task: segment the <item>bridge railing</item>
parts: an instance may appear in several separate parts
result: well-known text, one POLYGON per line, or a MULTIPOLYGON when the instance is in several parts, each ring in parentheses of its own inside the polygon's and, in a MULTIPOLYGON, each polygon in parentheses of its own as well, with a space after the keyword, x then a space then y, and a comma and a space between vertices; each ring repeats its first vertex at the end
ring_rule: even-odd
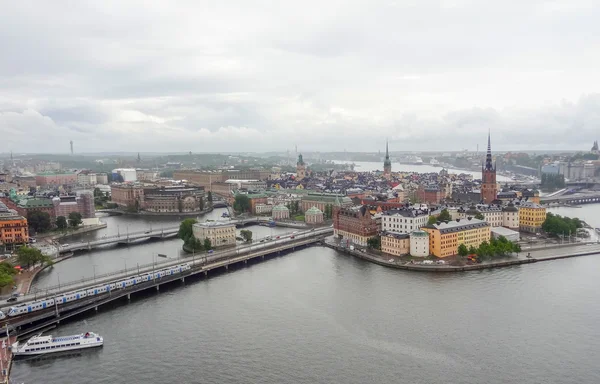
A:
POLYGON ((167 260, 163 261, 145 264, 138 264, 134 267, 126 269, 118 270, 102 274, 98 274, 93 277, 70 281, 66 283, 62 283, 58 285, 44 287, 43 289, 41 288, 32 287, 32 293, 37 292, 41 293, 58 291, 63 292, 67 288, 87 282, 100 281, 113 276, 122 275, 137 274, 138 269, 145 269, 153 266, 157 268, 165 264, 172 264, 175 259, 169 257, 167 260))

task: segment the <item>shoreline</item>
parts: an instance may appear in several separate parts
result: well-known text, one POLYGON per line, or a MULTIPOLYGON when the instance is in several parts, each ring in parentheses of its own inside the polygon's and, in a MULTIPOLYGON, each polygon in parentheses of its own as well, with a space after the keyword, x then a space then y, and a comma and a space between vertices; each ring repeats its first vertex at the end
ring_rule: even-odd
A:
MULTIPOLYGON (((571 253, 527 258, 516 258, 512 259, 479 264, 458 266, 444 265, 399 264, 395 262, 391 262, 373 255, 355 250, 351 250, 328 242, 323 242, 324 246, 349 255, 383 266, 399 269, 421 272, 461 272, 497 268, 541 262, 600 254, 600 250, 596 249, 584 250, 577 250, 571 253)), ((572 244, 559 247, 535 249, 529 252, 549 250, 560 248, 571 248, 580 247, 580 244, 572 244)))
POLYGON ((55 240, 64 238, 79 234, 91 232, 102 229, 107 227, 107 223, 101 222, 101 224, 93 225, 79 228, 71 232, 57 233, 54 234, 50 233, 43 234, 37 236, 37 239, 46 241, 49 240, 55 240))
POLYGON ((95 213, 105 213, 109 214, 113 213, 118 215, 131 216, 165 216, 163 217, 199 216, 213 211, 215 209, 212 207, 208 207, 210 208, 201 211, 187 212, 151 212, 147 211, 133 212, 128 212, 124 210, 117 209, 113 210, 96 210, 95 213))

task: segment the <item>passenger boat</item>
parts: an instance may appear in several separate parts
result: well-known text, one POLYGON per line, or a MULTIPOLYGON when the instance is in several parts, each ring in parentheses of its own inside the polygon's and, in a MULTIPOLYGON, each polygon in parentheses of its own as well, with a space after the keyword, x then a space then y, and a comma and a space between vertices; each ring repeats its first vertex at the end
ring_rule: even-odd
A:
POLYGON ((97 334, 92 332, 86 332, 85 334, 57 337, 55 338, 50 335, 46 336, 37 335, 31 338, 24 343, 17 342, 12 345, 12 352, 14 356, 31 356, 40 355, 57 352, 70 351, 95 347, 99 347, 103 345, 103 338, 97 334))

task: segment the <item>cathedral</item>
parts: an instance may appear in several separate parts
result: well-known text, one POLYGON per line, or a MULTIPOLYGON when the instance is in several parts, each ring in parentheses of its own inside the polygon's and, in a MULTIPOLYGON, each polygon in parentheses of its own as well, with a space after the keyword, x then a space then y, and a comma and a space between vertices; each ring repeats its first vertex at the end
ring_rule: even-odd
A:
POLYGON ((497 199, 498 186, 496 180, 496 165, 492 161, 491 145, 490 134, 488 134, 488 144, 486 157, 485 164, 482 164, 482 177, 481 196, 481 200, 486 204, 490 204, 497 199))

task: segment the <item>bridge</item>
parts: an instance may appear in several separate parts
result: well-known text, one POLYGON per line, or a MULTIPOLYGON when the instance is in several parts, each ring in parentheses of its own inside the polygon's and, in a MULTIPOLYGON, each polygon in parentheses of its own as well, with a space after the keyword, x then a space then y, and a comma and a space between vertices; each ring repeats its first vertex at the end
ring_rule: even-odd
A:
MULTIPOLYGON (((59 249, 59 253, 65 253, 83 250, 91 250, 100 247, 105 247, 118 244, 134 245, 138 244, 145 240, 171 238, 176 236, 180 226, 157 229, 151 229, 135 232, 104 237, 100 239, 63 245, 59 249)), ((238 227, 244 226, 250 224, 260 224, 270 222, 269 218, 259 217, 248 217, 250 218, 236 219, 229 220, 228 222, 233 223, 238 227)), ((284 223, 282 226, 292 227, 301 229, 308 228, 304 225, 295 225, 284 223)))
MULTIPOLYGON (((0 332, 5 331, 7 327, 10 333, 17 332, 22 336, 46 328, 63 320, 89 310, 97 310, 100 306, 124 297, 130 299, 132 294, 153 288, 159 291, 161 285, 177 281, 184 283, 186 278, 194 276, 207 276, 210 271, 227 270, 232 266, 239 265, 245 265, 250 261, 257 259, 262 260, 271 256, 276 256, 323 241, 325 237, 333 234, 333 228, 328 228, 315 229, 281 237, 268 242, 221 251, 210 254, 193 255, 183 259, 174 260, 142 266, 101 276, 96 276, 92 279, 74 281, 59 286, 47 287, 43 291, 37 290, 18 299, 12 306, 37 300, 50 299, 64 293, 85 290, 101 285, 113 283, 127 278, 186 263, 192 266, 190 270, 156 279, 113 291, 38 311, 14 317, 8 317, 0 321, 0 332)), ((10 307, 6 307, 1 310, 6 314, 10 307)))
POLYGON ((600 203, 600 193, 596 192, 594 193, 578 193, 567 195, 563 195, 551 197, 541 197, 540 202, 544 204, 551 204, 555 203, 562 204, 572 204, 577 205, 581 204, 600 203))

